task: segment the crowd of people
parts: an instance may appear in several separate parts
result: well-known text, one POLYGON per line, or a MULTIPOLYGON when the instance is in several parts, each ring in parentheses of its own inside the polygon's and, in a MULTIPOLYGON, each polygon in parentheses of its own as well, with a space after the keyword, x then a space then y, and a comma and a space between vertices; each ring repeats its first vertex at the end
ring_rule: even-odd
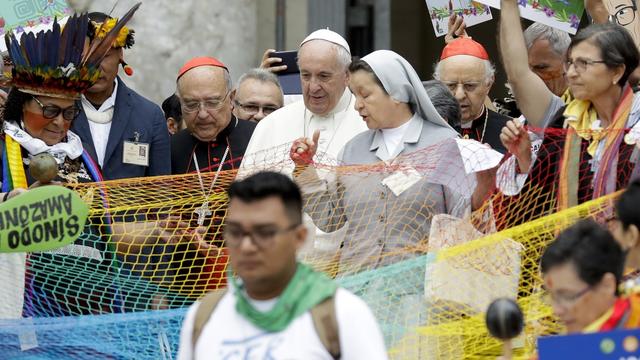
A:
MULTIPOLYGON (((112 223, 116 253, 111 253, 104 228, 89 221, 85 236, 71 246, 94 249, 100 255, 89 260, 98 268, 108 268, 112 257, 133 252, 145 256, 140 237, 127 236, 147 231, 156 245, 159 238, 168 245, 156 251, 169 252, 176 236, 205 264, 223 255, 233 270, 226 279, 206 280, 217 289, 190 307, 181 332, 179 359, 219 357, 386 359, 385 341, 372 313, 362 300, 298 260, 305 243, 339 239, 330 255, 338 265, 338 277, 388 265, 405 258, 401 250, 423 244, 428 237, 434 216, 442 213, 464 219, 491 206, 495 228, 501 228, 500 213, 519 200, 533 213, 517 220, 523 222, 624 190, 605 225, 586 219, 561 232, 541 256, 542 285, 554 312, 569 332, 591 332, 640 327, 640 282, 634 271, 640 269, 640 213, 635 207, 640 198, 640 97, 635 93, 640 55, 633 36, 596 0, 584 1, 594 23, 580 29, 575 37, 537 22, 522 31, 517 0, 500 0, 499 50, 514 99, 492 102, 489 98, 497 70, 484 46, 467 35, 463 19, 452 13, 447 40, 431 79, 423 81, 408 61, 391 50, 379 50, 354 60, 347 40, 327 28, 310 33, 299 45, 297 55, 303 99, 286 105, 277 72, 284 69, 277 58, 265 56, 260 67, 243 74, 234 86, 228 67, 212 56, 189 58, 176 73, 176 91, 159 106, 127 86, 118 69, 130 75, 124 52, 135 44, 135 33, 124 22, 101 13, 80 14, 33 36, 7 34, 8 53, 4 57, 2 121, 0 181, 2 203, 41 185, 26 170, 33 156, 45 152, 53 155, 59 168, 55 183, 68 184, 178 174, 196 174, 205 199, 192 218, 141 219, 129 216, 115 217, 112 223), (446 159, 442 143, 464 138, 482 143, 504 156, 498 167, 474 174, 472 191, 459 191, 453 184, 435 182, 415 168, 407 173, 407 155, 428 150, 446 159), (209 206, 201 174, 237 170, 237 180, 227 190, 230 205, 222 216, 209 206), (331 172, 313 165, 332 162, 346 166, 386 164, 375 172, 331 172), (222 218, 224 233, 220 239, 178 229, 181 222, 194 227, 210 226, 222 218), (524 196, 541 190, 549 196, 542 200, 524 196), (47 49, 52 56, 43 56, 38 49, 47 49)), ((6 290, 11 303, 0 308, 0 317, 53 316, 101 313, 101 305, 83 297, 83 278, 53 277, 68 288, 63 299, 46 286, 47 281, 30 272, 25 254, 0 254, 10 271, 11 284, 25 284, 6 290)), ((104 284, 96 295, 121 311, 129 310, 114 284, 104 284)), ((44 253, 31 256, 31 262, 54 255, 44 253)))

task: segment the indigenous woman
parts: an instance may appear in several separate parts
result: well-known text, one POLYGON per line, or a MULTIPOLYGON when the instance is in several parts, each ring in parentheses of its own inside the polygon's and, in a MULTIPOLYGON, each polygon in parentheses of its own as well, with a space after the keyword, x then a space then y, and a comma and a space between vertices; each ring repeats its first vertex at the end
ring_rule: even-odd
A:
MULTIPOLYGON (((2 152, 2 166, 0 170, 2 189, 0 200, 7 201, 29 188, 42 185, 31 176, 27 168, 36 154, 48 153, 52 156, 57 166, 57 175, 54 180, 59 183, 93 182, 102 180, 99 168, 84 151, 80 138, 68 129, 80 111, 76 101, 82 92, 91 86, 100 76, 99 66, 107 47, 85 41, 89 24, 87 15, 70 17, 63 30, 55 20, 51 29, 22 35, 19 41, 13 33, 6 36, 10 57, 14 67, 9 75, 11 87, 2 116, 2 134, 0 138, 0 148, 2 152)), ((20 317, 24 292, 24 316, 58 316, 108 311, 122 307, 117 289, 108 279, 109 269, 114 259, 101 235, 103 227, 87 225, 83 235, 73 244, 53 252, 28 254, 25 265, 25 254, 6 255, 11 263, 10 305, 2 304, 0 315, 7 317, 20 317)), ((103 41, 110 41, 122 25, 117 27, 103 41)))
POLYGON ((613 192, 626 186, 635 166, 634 144, 638 140, 628 135, 629 129, 637 125, 639 117, 638 104, 628 83, 629 77, 638 64, 639 55, 631 37, 624 28, 612 24, 592 25, 582 30, 572 39, 565 65, 566 76, 574 99, 567 105, 558 97, 552 94, 540 79, 529 69, 522 32, 517 30, 520 25, 516 0, 502 0, 503 5, 500 36, 502 57, 510 60, 504 64, 519 106, 530 125, 544 129, 544 138, 538 152, 532 152, 530 137, 520 123, 512 121, 502 130, 501 139, 514 156, 505 163, 497 175, 501 189, 509 189, 509 195, 536 192, 537 203, 531 199, 521 205, 533 210, 532 216, 540 216, 549 211, 564 209, 613 192))

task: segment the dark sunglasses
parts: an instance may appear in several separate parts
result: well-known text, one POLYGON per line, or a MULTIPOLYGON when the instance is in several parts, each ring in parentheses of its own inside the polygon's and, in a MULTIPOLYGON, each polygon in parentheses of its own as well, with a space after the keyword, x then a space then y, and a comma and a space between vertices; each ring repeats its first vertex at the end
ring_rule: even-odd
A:
POLYGON ((73 121, 79 114, 81 110, 75 105, 63 109, 56 105, 44 105, 39 99, 34 96, 33 98, 38 105, 42 108, 42 114, 44 118, 49 119, 53 119, 57 117, 61 112, 65 121, 73 121))

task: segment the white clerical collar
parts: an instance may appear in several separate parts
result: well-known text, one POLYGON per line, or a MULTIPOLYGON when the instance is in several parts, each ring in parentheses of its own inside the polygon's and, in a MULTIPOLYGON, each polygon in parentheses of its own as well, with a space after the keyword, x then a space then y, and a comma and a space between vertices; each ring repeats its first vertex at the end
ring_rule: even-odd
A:
POLYGON ((473 120, 466 122, 462 122, 461 124, 461 128, 464 129, 469 129, 473 127, 473 122, 481 118, 485 115, 485 111, 487 111, 489 110, 485 107, 483 107, 483 111, 481 113, 479 117, 474 120, 473 120))
POLYGON ((351 104, 352 93, 350 92, 349 88, 346 88, 340 99, 334 108, 329 112, 325 115, 321 116, 311 112, 312 117, 325 118, 329 118, 335 115, 348 109, 351 104))
MULTIPOLYGON (((117 77, 114 81, 114 88, 112 93, 109 98, 106 99, 97 111, 98 112, 105 112, 114 107, 115 107, 116 100, 118 88, 118 81, 117 77)), ((88 107, 95 109, 94 105, 86 98, 84 94, 81 97, 81 102, 85 109, 88 107)))
POLYGON ((50 146, 40 139, 33 137, 20 127, 9 122, 5 121, 3 124, 3 130, 5 134, 20 144, 23 148, 27 150, 30 159, 31 157, 44 152, 51 154, 59 165, 65 162, 65 158, 75 159, 81 156, 83 151, 82 143, 78 135, 77 135, 71 131, 67 131, 67 142, 60 142, 54 145, 50 146))
POLYGON ((410 117, 406 122, 399 126, 395 128, 389 128, 381 129, 381 133, 382 132, 384 137, 393 137, 398 136, 403 137, 406 131, 409 127, 414 116, 410 117))

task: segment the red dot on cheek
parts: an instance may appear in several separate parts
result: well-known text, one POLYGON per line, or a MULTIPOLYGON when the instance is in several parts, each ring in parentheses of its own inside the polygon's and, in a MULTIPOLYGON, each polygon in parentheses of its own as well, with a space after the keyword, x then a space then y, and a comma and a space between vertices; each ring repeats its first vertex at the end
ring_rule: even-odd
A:
POLYGON ((24 111, 24 120, 26 127, 32 131, 37 132, 41 131, 44 128, 49 124, 51 120, 44 118, 41 114, 37 114, 29 111, 24 111))

